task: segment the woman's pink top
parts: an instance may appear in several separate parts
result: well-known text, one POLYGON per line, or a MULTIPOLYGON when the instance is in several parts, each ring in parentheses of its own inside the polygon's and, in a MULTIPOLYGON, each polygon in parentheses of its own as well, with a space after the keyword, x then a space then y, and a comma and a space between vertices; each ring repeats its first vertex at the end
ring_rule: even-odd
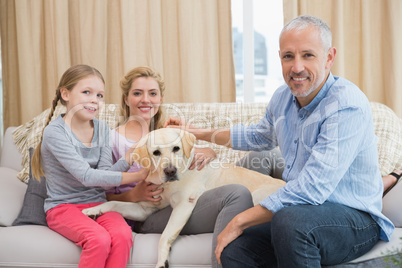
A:
MULTIPOLYGON (((112 144, 112 149, 113 161, 116 162, 122 157, 125 155, 129 148, 131 148, 136 142, 129 139, 123 136, 117 132, 117 128, 112 130, 110 134, 113 145, 112 144)), ((120 194, 129 190, 136 186, 137 183, 128 183, 130 184, 119 185, 121 186, 114 187, 106 191, 106 194, 120 194)), ((140 165, 135 162, 134 163, 127 172, 136 172, 142 169, 140 165)))

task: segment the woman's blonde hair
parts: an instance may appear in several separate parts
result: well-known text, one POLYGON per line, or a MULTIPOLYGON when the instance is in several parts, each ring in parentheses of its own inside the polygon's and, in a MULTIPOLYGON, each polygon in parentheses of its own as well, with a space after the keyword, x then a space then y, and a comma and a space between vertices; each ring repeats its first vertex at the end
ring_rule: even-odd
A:
POLYGON ((32 176, 40 182, 40 177, 44 175, 42 168, 41 157, 41 148, 43 133, 45 128, 50 122, 59 101, 62 105, 66 105, 66 103, 61 96, 61 89, 64 88, 71 91, 79 81, 90 76, 96 76, 101 79, 103 83, 105 83, 102 74, 96 69, 90 66, 86 65, 75 65, 66 70, 60 79, 59 84, 56 90, 55 96, 53 100, 51 110, 48 117, 41 135, 41 140, 37 146, 31 160, 31 166, 32 176))
MULTIPOLYGON (((138 67, 131 70, 122 78, 120 82, 120 86, 122 90, 121 107, 121 116, 124 118, 118 123, 121 125, 127 122, 130 116, 130 108, 126 105, 126 100, 130 91, 132 84, 137 78, 143 77, 147 78, 150 77, 154 79, 158 83, 160 91, 162 98, 164 95, 165 87, 165 83, 163 79, 160 74, 151 68, 146 66, 141 66, 143 67, 138 67)), ((163 113, 162 108, 160 105, 158 111, 152 118, 151 123, 149 127, 149 131, 151 131, 163 127, 163 113)))

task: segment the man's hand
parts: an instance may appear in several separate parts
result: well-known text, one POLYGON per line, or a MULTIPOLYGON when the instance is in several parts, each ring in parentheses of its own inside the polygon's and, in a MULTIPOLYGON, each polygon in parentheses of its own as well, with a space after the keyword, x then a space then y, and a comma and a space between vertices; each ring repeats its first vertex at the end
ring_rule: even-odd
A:
POLYGON ((215 250, 215 254, 219 264, 221 264, 220 256, 223 250, 227 245, 240 236, 246 228, 253 226, 271 221, 273 216, 273 213, 260 205, 257 205, 244 211, 233 218, 228 224, 222 232, 218 235, 217 240, 217 246, 215 250))
POLYGON ((221 254, 224 248, 243 233, 243 231, 240 227, 238 222, 237 221, 235 217, 234 219, 228 223, 228 224, 222 232, 218 235, 217 240, 217 246, 215 250, 215 255, 219 264, 221 264, 221 259, 220 261, 221 254))
POLYGON ((216 154, 215 151, 210 148, 195 148, 194 158, 192 163, 189 168, 191 170, 198 166, 197 170, 200 170, 211 161, 216 158, 216 154))
POLYGON ((202 140, 215 143, 219 145, 223 145, 230 148, 232 147, 230 133, 230 129, 203 129, 197 128, 190 124, 185 121, 184 119, 176 117, 171 117, 167 119, 163 127, 172 128, 178 128, 189 132, 196 136, 196 138, 202 140))
POLYGON ((180 127, 185 128, 187 124, 185 120, 181 118, 177 117, 169 117, 164 124, 164 127, 180 127))

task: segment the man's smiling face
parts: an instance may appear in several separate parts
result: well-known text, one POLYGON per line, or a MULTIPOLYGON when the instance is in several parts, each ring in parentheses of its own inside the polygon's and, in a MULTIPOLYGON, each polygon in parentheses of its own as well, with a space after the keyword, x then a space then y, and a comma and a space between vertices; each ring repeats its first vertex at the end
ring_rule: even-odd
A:
POLYGON ((290 30, 283 33, 280 39, 280 49, 279 53, 281 60, 283 76, 292 93, 298 100, 301 106, 305 106, 312 101, 324 84, 327 78, 335 56, 335 49, 331 48, 326 52, 320 37, 319 31, 315 28, 310 26, 304 29, 298 30, 290 30))

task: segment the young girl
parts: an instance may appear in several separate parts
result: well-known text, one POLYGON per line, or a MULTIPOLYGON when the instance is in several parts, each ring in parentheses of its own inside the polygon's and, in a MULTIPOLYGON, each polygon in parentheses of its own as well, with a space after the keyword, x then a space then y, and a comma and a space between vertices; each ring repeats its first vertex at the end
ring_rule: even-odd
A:
POLYGON ((120 172, 128 170, 132 163, 128 154, 123 157, 113 164, 111 148, 109 142, 109 128, 106 123, 95 118, 103 102, 104 88, 104 80, 101 74, 96 69, 86 65, 77 65, 69 68, 63 75, 57 88, 51 111, 42 135, 42 141, 36 149, 32 161, 32 173, 36 179, 45 174, 48 197, 45 201, 44 208, 46 212, 49 227, 82 247, 79 267, 126 267, 133 241, 131 229, 120 214, 115 212, 107 212, 94 220, 81 213, 82 209, 92 207, 106 201, 105 188, 140 181, 146 178, 147 174, 143 169, 134 173, 120 172), (66 113, 61 115, 49 123, 59 100, 67 109, 66 113))
MULTIPOLYGON (((164 82, 159 74, 149 67, 138 67, 128 72, 122 79, 120 83, 122 90, 122 112, 123 122, 119 127, 112 131, 113 143, 113 155, 115 160, 126 154, 126 151, 150 131, 162 127, 164 123, 160 106, 163 99, 165 88, 164 82)), ((181 234, 213 233, 212 262, 212 267, 219 267, 214 254, 217 235, 221 232, 229 221, 237 214, 249 208, 253 205, 250 191, 241 185, 226 185, 206 192, 200 197, 188 222, 183 229, 181 234)), ((115 200, 136 202, 141 201, 159 201, 153 197, 159 195, 162 190, 155 190, 157 186, 142 181, 137 184, 125 185, 108 192, 108 200, 115 200)), ((136 222, 133 227, 136 232, 147 233, 162 233, 173 210, 170 206, 153 214, 142 223, 136 222)), ((217 155, 209 148, 195 148, 195 159, 190 168, 201 168, 217 155)), ((142 168, 135 164, 131 170, 135 172, 142 168)))

